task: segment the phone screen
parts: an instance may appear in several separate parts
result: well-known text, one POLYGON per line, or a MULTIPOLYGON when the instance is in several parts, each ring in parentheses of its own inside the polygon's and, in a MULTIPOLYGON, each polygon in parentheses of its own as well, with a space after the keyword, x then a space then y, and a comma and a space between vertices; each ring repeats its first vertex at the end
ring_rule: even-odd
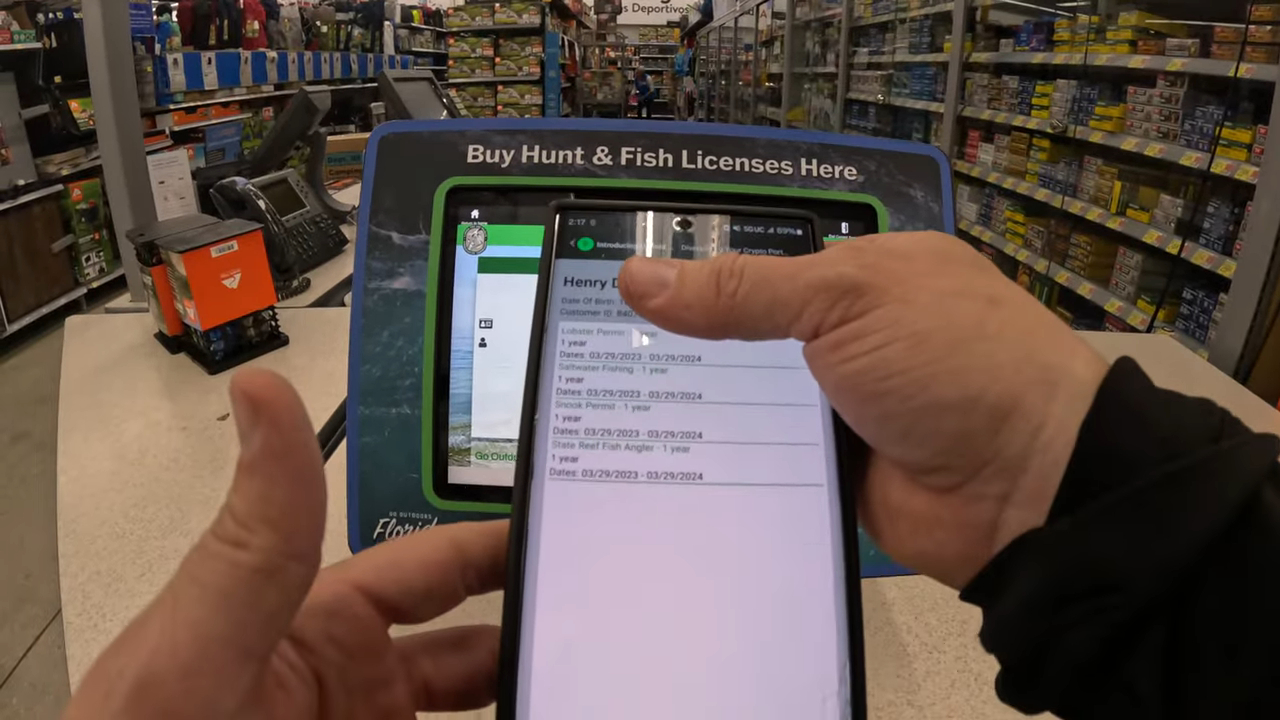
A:
POLYGON ((802 218, 564 208, 557 215, 554 262, 548 290, 528 502, 515 717, 524 719, 623 718, 842 718, 850 716, 850 656, 842 522, 832 415, 795 341, 751 342, 697 340, 665 332, 640 319, 621 301, 615 281, 624 260, 634 254, 699 259, 726 252, 787 256, 813 252, 813 222, 802 218))

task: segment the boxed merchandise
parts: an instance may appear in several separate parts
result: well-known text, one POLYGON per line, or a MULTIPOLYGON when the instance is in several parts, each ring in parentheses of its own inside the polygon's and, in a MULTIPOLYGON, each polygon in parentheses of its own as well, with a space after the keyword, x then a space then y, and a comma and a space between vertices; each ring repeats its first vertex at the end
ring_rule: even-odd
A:
POLYGON ((1280 22, 1280 4, 1258 4, 1251 7, 1250 18, 1250 22, 1280 22))
POLYGON ((1268 25, 1250 24, 1247 29, 1245 41, 1249 43, 1280 43, 1280 25, 1268 25))
POLYGON ((484 36, 456 35, 452 34, 448 38, 448 57, 453 58, 493 57, 495 53, 495 41, 493 37, 484 36))
POLYGON ((1135 86, 1131 86, 1127 88, 1127 102, 1131 105, 1145 105, 1150 103, 1152 94, 1155 91, 1151 88, 1135 86))
POLYGON ((494 69, 494 59, 488 58, 450 58, 448 62, 448 79, 459 79, 486 78, 495 76, 494 69))
POLYGON ((72 250, 76 277, 83 283, 102 276, 112 271, 118 263, 111 241, 110 223, 107 214, 101 178, 94 178, 77 182, 64 183, 63 196, 63 207, 68 220, 67 226, 76 240, 72 250))
POLYGON ((493 62, 493 76, 500 77, 538 76, 540 72, 540 59, 533 56, 520 56, 514 58, 502 57, 496 57, 493 62))
POLYGON ((1145 105, 1131 104, 1126 107, 1125 117, 1129 120, 1146 123, 1152 121, 1152 107, 1145 105))
POLYGON ((1246 36, 1246 30, 1244 26, 1238 25, 1214 25, 1212 31, 1212 39, 1214 43, 1241 43, 1245 42, 1246 36))
POLYGON ((1264 64, 1277 64, 1280 60, 1280 46, 1275 45, 1245 44, 1242 60, 1245 62, 1264 64))
POLYGON ((1181 125, 1184 114, 1179 110, 1163 107, 1151 107, 1149 114, 1149 120, 1152 122, 1167 125, 1181 125))
POLYGON ((495 86, 490 84, 454 85, 448 89, 458 104, 471 107, 493 107, 496 103, 495 86))
POLYGON ((1092 129, 1115 133, 1122 132, 1124 128, 1124 120, 1120 118, 1100 118, 1096 116, 1089 120, 1088 125, 1092 129))
POLYGON ((1153 210, 1150 225, 1166 232, 1176 234, 1178 230, 1179 217, 1159 210, 1153 210))
POLYGON ((502 118, 511 118, 542 117, 542 107, 531 105, 498 105, 496 109, 495 117, 502 118))
POLYGON ((1151 96, 1151 104, 1155 106, 1177 109, 1182 108, 1186 97, 1186 91, 1180 90, 1154 90, 1151 96))
POLYGON ((1188 76, 1183 74, 1165 73, 1161 73, 1157 75, 1156 85, 1157 89, 1166 90, 1185 90, 1188 83, 1188 76))
POLYGON ((541 106, 543 102, 543 93, 541 84, 531 83, 516 83, 512 84, 498 84, 496 91, 496 99, 498 104, 507 105, 536 105, 541 106))
POLYGON ((241 141, 243 130, 243 122, 229 122, 198 129, 194 132, 196 145, 196 167, 207 167, 229 162, 234 162, 240 159, 242 150, 241 141))
POLYGON ((1175 57, 1185 57, 1190 58, 1201 57, 1203 52, 1203 45, 1201 39, 1190 39, 1170 38, 1165 41, 1165 55, 1175 57))
POLYGON ((541 2, 517 1, 516 2, 498 3, 493 6, 492 16, 494 25, 533 25, 541 23, 541 2))
POLYGON ((1115 24, 1120 27, 1147 27, 1158 28, 1161 33, 1168 35, 1183 37, 1187 34, 1187 27, 1170 21, 1160 16, 1140 10, 1127 10, 1119 13, 1115 24))
POLYGON ((1237 143, 1244 144, 1251 144, 1254 142, 1255 132, 1254 126, 1248 124, 1232 123, 1224 123, 1219 133, 1219 138, 1237 143))
POLYGON ((445 28, 482 27, 494 25, 494 5, 463 4, 445 9, 445 28))
POLYGON ((1252 156, 1252 146, 1224 140, 1219 142, 1215 153, 1220 157, 1241 162, 1249 162, 1252 156))
POLYGON ((1165 40, 1161 38, 1154 39, 1143 39, 1136 42, 1136 53, 1143 55, 1163 55, 1165 52, 1165 40))
POLYGON ((540 56, 543 52, 543 37, 538 35, 520 36, 503 37, 499 41, 497 54, 503 57, 540 56))
POLYGON ((1243 47, 1243 43, 1214 43, 1210 48, 1209 57, 1213 59, 1234 61, 1238 59, 1242 53, 1243 47))
POLYGON ((324 165, 326 181, 347 177, 361 178, 362 174, 364 154, 368 141, 369 133, 354 133, 350 134, 332 135, 327 137, 325 160, 324 165))

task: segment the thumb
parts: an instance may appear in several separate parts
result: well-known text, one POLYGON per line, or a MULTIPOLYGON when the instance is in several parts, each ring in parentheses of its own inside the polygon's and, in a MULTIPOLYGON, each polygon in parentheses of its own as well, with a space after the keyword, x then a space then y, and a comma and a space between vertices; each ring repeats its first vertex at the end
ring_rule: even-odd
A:
POLYGON ((833 256, 839 252, 830 250, 817 254, 787 258, 750 256, 734 253, 693 261, 634 257, 627 260, 618 279, 622 297, 632 309, 661 328, 684 335, 712 339, 736 339, 757 340, 790 337, 808 342, 832 327, 847 310, 850 278, 833 256))
POLYGON ((131 676, 149 677, 146 703, 154 707, 175 703, 212 710, 242 700, 291 623, 318 572, 326 503, 322 458, 304 406, 294 389, 282 377, 264 370, 243 370, 232 379, 230 392, 241 450, 232 484, 220 511, 157 598, 96 663, 82 687, 95 687, 126 668, 131 676))
MULTIPOLYGON (((232 660, 244 663, 265 657, 286 632, 318 572, 324 529, 326 500, 323 461, 307 411, 293 387, 279 375, 265 370, 245 370, 233 377, 230 392, 241 451, 230 490, 216 518, 182 564, 164 594, 182 597, 174 621, 186 621, 202 627, 210 644, 235 645, 232 660)), ((207 662, 209 645, 200 643, 207 662)))

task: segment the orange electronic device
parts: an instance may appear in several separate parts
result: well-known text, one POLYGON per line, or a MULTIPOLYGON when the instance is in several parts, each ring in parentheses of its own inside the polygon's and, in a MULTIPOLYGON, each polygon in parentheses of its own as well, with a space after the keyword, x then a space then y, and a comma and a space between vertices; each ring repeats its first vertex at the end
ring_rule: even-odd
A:
POLYGON ((167 266, 175 306, 184 322, 197 330, 205 331, 273 306, 277 300, 260 224, 242 219, 233 219, 196 228, 190 231, 157 240, 167 266))

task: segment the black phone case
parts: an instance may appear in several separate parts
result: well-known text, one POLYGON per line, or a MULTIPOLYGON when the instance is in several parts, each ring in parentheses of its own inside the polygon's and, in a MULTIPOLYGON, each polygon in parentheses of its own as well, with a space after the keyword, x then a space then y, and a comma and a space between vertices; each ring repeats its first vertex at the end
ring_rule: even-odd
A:
MULTIPOLYGON (((534 449, 538 391, 549 290, 559 238, 558 217, 562 209, 575 209, 628 211, 647 210, 671 212, 738 214, 759 216, 804 218, 811 221, 813 250, 818 253, 822 248, 812 213, 783 209, 736 206, 574 200, 554 201, 551 206, 551 242, 541 256, 522 409, 510 522, 507 568, 502 615, 496 720, 515 720, 518 673, 530 479, 534 449)), ((866 719, 865 673, 856 504, 857 487, 865 477, 869 448, 833 410, 838 475, 845 481, 840 484, 842 539, 845 564, 848 640, 850 663, 848 674, 852 719, 866 719)))

